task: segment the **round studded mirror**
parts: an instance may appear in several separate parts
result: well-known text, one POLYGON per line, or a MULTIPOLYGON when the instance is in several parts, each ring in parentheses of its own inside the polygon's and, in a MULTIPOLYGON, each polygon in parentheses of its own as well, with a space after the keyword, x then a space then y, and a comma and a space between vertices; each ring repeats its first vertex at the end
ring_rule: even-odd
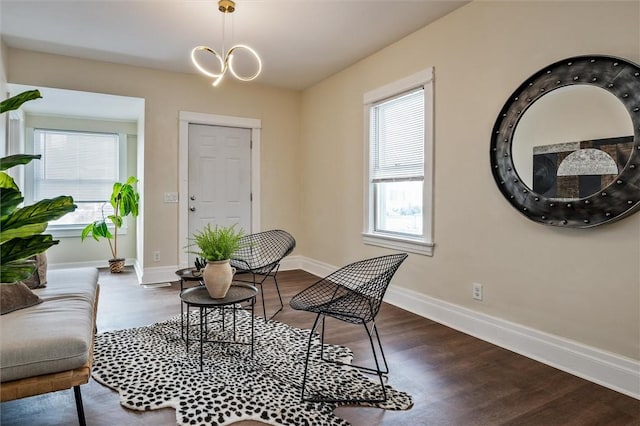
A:
POLYGON ((523 83, 506 102, 494 126, 491 141, 491 164, 493 176, 500 190, 513 207, 531 220, 548 225, 579 228, 592 227, 620 219, 640 209, 640 67, 630 61, 609 56, 594 55, 569 58, 555 63, 537 72, 523 83))

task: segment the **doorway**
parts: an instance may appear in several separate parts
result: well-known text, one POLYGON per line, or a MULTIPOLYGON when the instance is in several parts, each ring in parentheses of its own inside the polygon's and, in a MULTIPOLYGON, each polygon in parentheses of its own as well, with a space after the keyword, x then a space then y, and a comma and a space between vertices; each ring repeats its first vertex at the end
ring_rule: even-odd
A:
MULTIPOLYGON (((27 132, 27 128, 40 128, 73 131, 122 134, 118 142, 125 147, 120 153, 120 169, 122 173, 119 180, 124 181, 130 175, 137 176, 139 180, 137 187, 142 199, 145 195, 144 175, 145 127, 145 99, 134 97, 30 85, 7 84, 12 96, 27 90, 38 89, 43 97, 36 102, 26 103, 10 117, 17 130, 15 140, 12 136, 7 154, 28 152, 26 137, 32 133, 27 132)), ((49 264, 58 267, 71 267, 80 266, 105 267, 109 252, 104 241, 97 243, 81 242, 80 231, 84 225, 76 222, 76 229, 70 228, 47 229, 47 233, 53 233, 54 238, 64 237, 64 244, 52 247, 47 253, 49 264)), ((144 202, 140 201, 138 218, 129 218, 127 233, 118 237, 118 253, 120 257, 125 257, 128 265, 133 264, 139 281, 143 281, 144 261, 144 202)), ((24 189, 25 168, 21 167, 18 179, 24 189)))
MULTIPOLYGON (((182 111, 179 117, 179 206, 178 219, 179 223, 178 248, 179 267, 193 266, 193 261, 184 249, 189 243, 189 238, 193 232, 207 223, 226 225, 238 223, 247 234, 260 231, 260 150, 261 120, 256 119, 186 112, 182 111), (238 171, 233 171, 235 165, 229 166, 232 176, 213 177, 209 178, 206 173, 198 175, 198 168, 202 168, 203 173, 208 169, 214 168, 219 169, 214 158, 224 158, 226 154, 215 153, 214 145, 229 145, 221 151, 234 152, 233 145, 243 145, 239 142, 242 133, 248 134, 250 142, 248 170, 238 166, 238 171), (235 207, 230 195, 234 193, 240 198, 247 193, 240 183, 235 181, 222 191, 210 191, 215 179, 219 181, 238 176, 240 172, 247 180, 244 185, 248 184, 248 210, 244 213, 245 217, 233 211, 235 207), (220 200, 228 205, 223 208, 212 208, 220 200), (198 194, 192 193, 193 186, 192 179, 201 183, 195 183, 198 194), (203 195, 197 187, 199 185, 209 192, 203 195), (200 146, 192 152, 192 143, 200 146), (194 214, 192 219, 192 213, 201 213, 201 218, 194 214), (210 134, 220 132, 223 136, 210 134), (218 201, 208 201, 213 198, 218 201), (193 206, 196 211, 190 211, 193 206)), ((237 164, 237 160, 233 159, 226 164, 237 164)))
MULTIPOLYGON (((189 124, 189 133, 188 192, 189 202, 188 231, 190 236, 201 230, 208 224, 212 226, 236 226, 236 230, 251 230, 251 130, 245 128, 216 126, 200 124, 189 124)), ((188 264, 194 263, 195 255, 189 254, 188 264)))

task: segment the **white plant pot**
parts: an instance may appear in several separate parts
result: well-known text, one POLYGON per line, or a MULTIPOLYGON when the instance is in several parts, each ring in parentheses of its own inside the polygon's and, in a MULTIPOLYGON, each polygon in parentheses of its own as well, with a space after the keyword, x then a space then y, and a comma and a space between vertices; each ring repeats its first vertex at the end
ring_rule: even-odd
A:
POLYGON ((230 266, 229 260, 224 260, 222 261, 207 261, 207 263, 202 274, 205 285, 211 298, 217 299, 221 299, 225 297, 233 279, 236 269, 230 266))

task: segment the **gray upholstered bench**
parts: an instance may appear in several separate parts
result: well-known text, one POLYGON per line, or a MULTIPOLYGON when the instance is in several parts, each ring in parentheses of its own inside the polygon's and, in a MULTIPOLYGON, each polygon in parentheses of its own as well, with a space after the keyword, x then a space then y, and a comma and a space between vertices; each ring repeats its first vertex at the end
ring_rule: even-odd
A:
POLYGON ((98 271, 94 268, 79 268, 75 269, 50 269, 47 273, 47 286, 32 291, 44 300, 40 304, 3 315, 0 319, 0 400, 6 401, 65 389, 74 388, 77 409, 80 423, 84 425, 84 415, 80 390, 80 385, 88 382, 91 368, 96 315, 99 291, 98 280, 98 271))

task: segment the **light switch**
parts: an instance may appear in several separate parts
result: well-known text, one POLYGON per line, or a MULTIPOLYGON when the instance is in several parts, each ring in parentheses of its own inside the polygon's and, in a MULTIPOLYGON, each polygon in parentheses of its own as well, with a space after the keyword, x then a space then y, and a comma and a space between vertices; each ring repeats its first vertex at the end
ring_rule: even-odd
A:
POLYGON ((177 203, 178 201, 178 192, 165 192, 164 195, 164 202, 167 203, 177 203))

